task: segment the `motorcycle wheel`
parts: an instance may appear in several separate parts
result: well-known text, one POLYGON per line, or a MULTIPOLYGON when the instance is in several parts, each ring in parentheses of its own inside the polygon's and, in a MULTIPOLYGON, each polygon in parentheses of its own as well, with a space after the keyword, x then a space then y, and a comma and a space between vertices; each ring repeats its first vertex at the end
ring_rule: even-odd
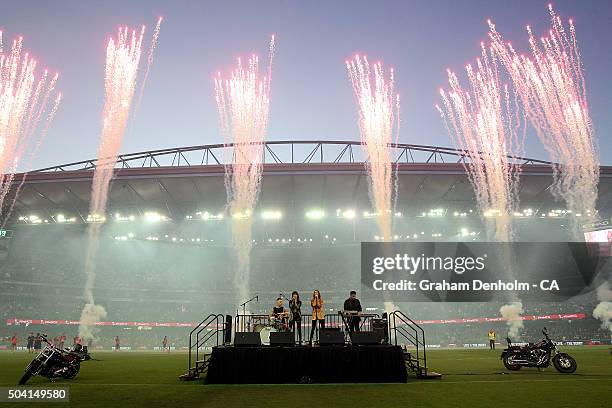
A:
POLYGON ((19 381, 19 385, 25 385, 27 381, 31 378, 38 369, 40 364, 40 362, 35 360, 30 363, 30 364, 26 369, 23 375, 19 381))
POLYGON ((522 367, 518 364, 513 363, 513 355, 508 355, 503 358, 503 363, 506 369, 513 371, 518 371, 522 367))
POLYGON ((63 375, 63 378, 68 379, 74 379, 79 372, 80 368, 80 363, 75 364, 77 365, 72 366, 70 370, 67 371, 65 375, 63 375))
POLYGON ((575 372, 577 368, 577 364, 574 358, 569 355, 565 353, 558 353, 553 359, 553 364, 556 370, 561 373, 567 373, 567 374, 575 372))

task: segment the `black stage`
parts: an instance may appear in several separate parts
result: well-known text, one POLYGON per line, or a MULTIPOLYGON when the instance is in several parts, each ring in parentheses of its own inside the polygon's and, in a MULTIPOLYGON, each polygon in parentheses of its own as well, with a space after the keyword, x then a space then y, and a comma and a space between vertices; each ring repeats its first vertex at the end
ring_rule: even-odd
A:
POLYGON ((401 347, 386 345, 358 346, 282 347, 261 346, 257 347, 241 347, 225 346, 213 347, 206 379, 207 384, 302 383, 306 382, 329 383, 362 383, 407 382, 407 373, 401 347))

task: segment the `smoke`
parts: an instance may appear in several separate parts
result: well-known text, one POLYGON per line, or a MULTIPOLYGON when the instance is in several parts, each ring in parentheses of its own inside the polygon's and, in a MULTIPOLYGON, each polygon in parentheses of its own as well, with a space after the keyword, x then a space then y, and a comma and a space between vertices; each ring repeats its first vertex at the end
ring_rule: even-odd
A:
POLYGON ((232 218, 232 245, 235 256, 235 266, 234 282, 240 302, 249 298, 250 258, 253 244, 252 235, 253 215, 260 191, 265 158, 264 145, 269 119, 270 93, 272 63, 275 49, 275 39, 273 35, 270 44, 267 76, 261 76, 259 70, 259 58, 253 55, 245 66, 239 58, 237 66, 227 80, 222 80, 220 72, 215 79, 215 95, 219 116, 219 124, 227 146, 234 145, 232 163, 226 166, 225 181, 228 200, 227 206, 232 218))
POLYGON ((602 327, 612 331, 612 290, 609 282, 606 282, 597 289, 597 297, 600 302, 596 307, 593 312, 593 316, 602 322, 602 327))
POLYGON ((94 336, 95 326, 97 322, 106 317, 107 313, 105 309, 101 305, 97 305, 93 303, 87 303, 83 309, 80 318, 79 335, 83 340, 92 339, 94 336))
POLYGON ((397 310, 399 310, 398 309, 395 304, 395 303, 389 300, 386 300, 384 303, 384 308, 385 312, 389 314, 397 310))
POLYGON ((509 329, 508 334, 509 337, 517 337, 519 334, 519 330, 523 328, 524 326, 523 320, 521 318, 523 311, 523 307, 522 302, 518 301, 508 304, 504 305, 500 308, 500 312, 502 316, 506 321, 509 329))

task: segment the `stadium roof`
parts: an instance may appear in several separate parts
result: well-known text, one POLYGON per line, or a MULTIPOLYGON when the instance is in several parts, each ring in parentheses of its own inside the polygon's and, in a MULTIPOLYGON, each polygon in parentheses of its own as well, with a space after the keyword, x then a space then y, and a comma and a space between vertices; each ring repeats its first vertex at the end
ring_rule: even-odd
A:
MULTIPOLYGON (((218 211, 225 206, 224 162, 232 157, 232 145, 227 149, 221 144, 138 152, 119 156, 109 195, 108 211, 112 213, 118 211, 142 214, 147 211, 160 211, 174 219, 184 219, 186 215, 202 209, 218 211)), ((371 208, 362 145, 357 141, 275 141, 262 144, 265 159, 264 174, 259 206, 265 208, 297 209, 318 206, 325 208, 371 208)), ((397 208, 418 212, 436 208, 463 210, 474 207, 474 195, 463 165, 469 160, 465 151, 443 147, 401 144, 392 144, 391 151, 398 170, 398 187, 397 208)), ((13 218, 34 213, 51 219, 59 212, 73 214, 85 221, 88 213, 92 176, 97 160, 84 160, 16 175, 11 190, 4 201, 7 206, 14 201, 13 218), (15 192, 20 186, 20 193, 15 201, 15 192)), ((552 170, 550 162, 520 157, 511 157, 511 161, 522 165, 520 193, 521 207, 541 208, 563 207, 551 195, 552 170)), ((601 179, 599 189, 599 212, 609 217, 612 212, 612 166, 601 167, 601 179)))

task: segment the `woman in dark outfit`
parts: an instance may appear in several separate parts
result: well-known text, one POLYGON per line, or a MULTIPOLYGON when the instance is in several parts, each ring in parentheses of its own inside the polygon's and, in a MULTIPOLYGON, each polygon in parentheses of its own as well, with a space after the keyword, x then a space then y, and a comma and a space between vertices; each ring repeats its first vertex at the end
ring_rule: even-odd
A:
POLYGON ((302 344, 302 335, 301 324, 302 320, 301 311, 301 307, 302 303, 299 297, 299 293, 296 291, 292 291, 292 297, 289 302, 290 316, 290 325, 291 329, 295 334, 295 326, 297 326, 298 334, 298 344, 302 344))

